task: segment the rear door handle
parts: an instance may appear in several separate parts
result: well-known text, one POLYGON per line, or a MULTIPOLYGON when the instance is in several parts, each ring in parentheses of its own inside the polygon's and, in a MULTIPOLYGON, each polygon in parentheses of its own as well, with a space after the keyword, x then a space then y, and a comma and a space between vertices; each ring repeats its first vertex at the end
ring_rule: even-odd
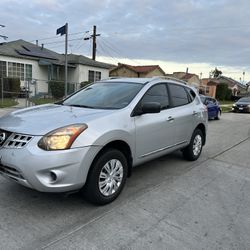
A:
POLYGON ((175 119, 171 116, 170 115, 167 119, 168 122, 170 122, 174 120, 175 119))
POLYGON ((198 113, 199 112, 193 111, 193 115, 197 115, 198 113))

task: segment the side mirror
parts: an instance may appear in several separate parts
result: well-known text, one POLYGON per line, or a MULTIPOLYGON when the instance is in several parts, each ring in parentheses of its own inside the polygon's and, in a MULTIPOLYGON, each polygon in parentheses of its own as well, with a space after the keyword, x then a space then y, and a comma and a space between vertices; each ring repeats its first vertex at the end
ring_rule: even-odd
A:
POLYGON ((143 114, 150 113, 159 113, 161 110, 161 104, 157 102, 145 102, 144 104, 143 102, 141 109, 142 107, 142 112, 143 114))
POLYGON ((141 105, 137 105, 137 106, 134 110, 131 115, 131 117, 138 116, 143 115, 141 114, 154 113, 159 113, 161 110, 161 104, 157 102, 146 102, 141 105))

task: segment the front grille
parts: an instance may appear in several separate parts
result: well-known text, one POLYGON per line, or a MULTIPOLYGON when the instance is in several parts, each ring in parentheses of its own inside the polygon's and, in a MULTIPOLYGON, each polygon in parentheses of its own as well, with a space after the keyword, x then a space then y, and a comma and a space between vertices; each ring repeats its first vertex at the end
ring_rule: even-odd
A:
POLYGON ((247 106, 248 105, 241 104, 237 104, 237 107, 240 108, 246 108, 247 106))
POLYGON ((30 141, 33 137, 29 135, 26 135, 13 133, 6 141, 6 143, 4 145, 5 148, 12 148, 19 149, 25 147, 30 141))
POLYGON ((15 179, 20 179, 24 180, 24 178, 20 172, 16 169, 12 167, 8 167, 1 164, 0 165, 0 173, 5 174, 9 177, 15 179))
POLYGON ((10 136, 12 133, 8 131, 2 130, 0 128, 0 146, 1 148, 10 136))

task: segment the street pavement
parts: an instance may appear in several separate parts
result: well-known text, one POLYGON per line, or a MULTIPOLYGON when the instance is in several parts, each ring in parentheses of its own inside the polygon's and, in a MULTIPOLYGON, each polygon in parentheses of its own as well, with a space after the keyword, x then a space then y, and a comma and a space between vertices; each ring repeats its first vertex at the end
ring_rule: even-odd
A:
POLYGON ((124 190, 118 199, 111 204, 99 208, 84 201, 79 193, 66 196, 55 194, 40 193, 23 187, 0 177, 0 249, 59 249, 171 249, 231 249, 244 250, 250 249, 250 139, 250 114, 222 114, 220 121, 209 121, 209 128, 206 145, 199 160, 195 162, 184 161, 179 151, 135 168, 132 175, 128 180, 124 190))

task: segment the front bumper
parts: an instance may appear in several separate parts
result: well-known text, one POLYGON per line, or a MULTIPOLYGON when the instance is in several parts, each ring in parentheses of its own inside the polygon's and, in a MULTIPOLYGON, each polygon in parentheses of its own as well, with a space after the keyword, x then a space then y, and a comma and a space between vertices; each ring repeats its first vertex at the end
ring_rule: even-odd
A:
POLYGON ((245 106, 247 107, 241 107, 233 106, 232 109, 233 112, 241 112, 250 113, 250 107, 245 106))
POLYGON ((93 146, 69 149, 70 150, 45 151, 39 148, 37 144, 41 137, 34 137, 24 148, 12 149, 4 147, 0 149, 0 174, 5 177, 25 186, 43 192, 65 192, 80 189, 85 183, 88 172, 89 169, 95 156, 100 149, 99 147, 93 146))

